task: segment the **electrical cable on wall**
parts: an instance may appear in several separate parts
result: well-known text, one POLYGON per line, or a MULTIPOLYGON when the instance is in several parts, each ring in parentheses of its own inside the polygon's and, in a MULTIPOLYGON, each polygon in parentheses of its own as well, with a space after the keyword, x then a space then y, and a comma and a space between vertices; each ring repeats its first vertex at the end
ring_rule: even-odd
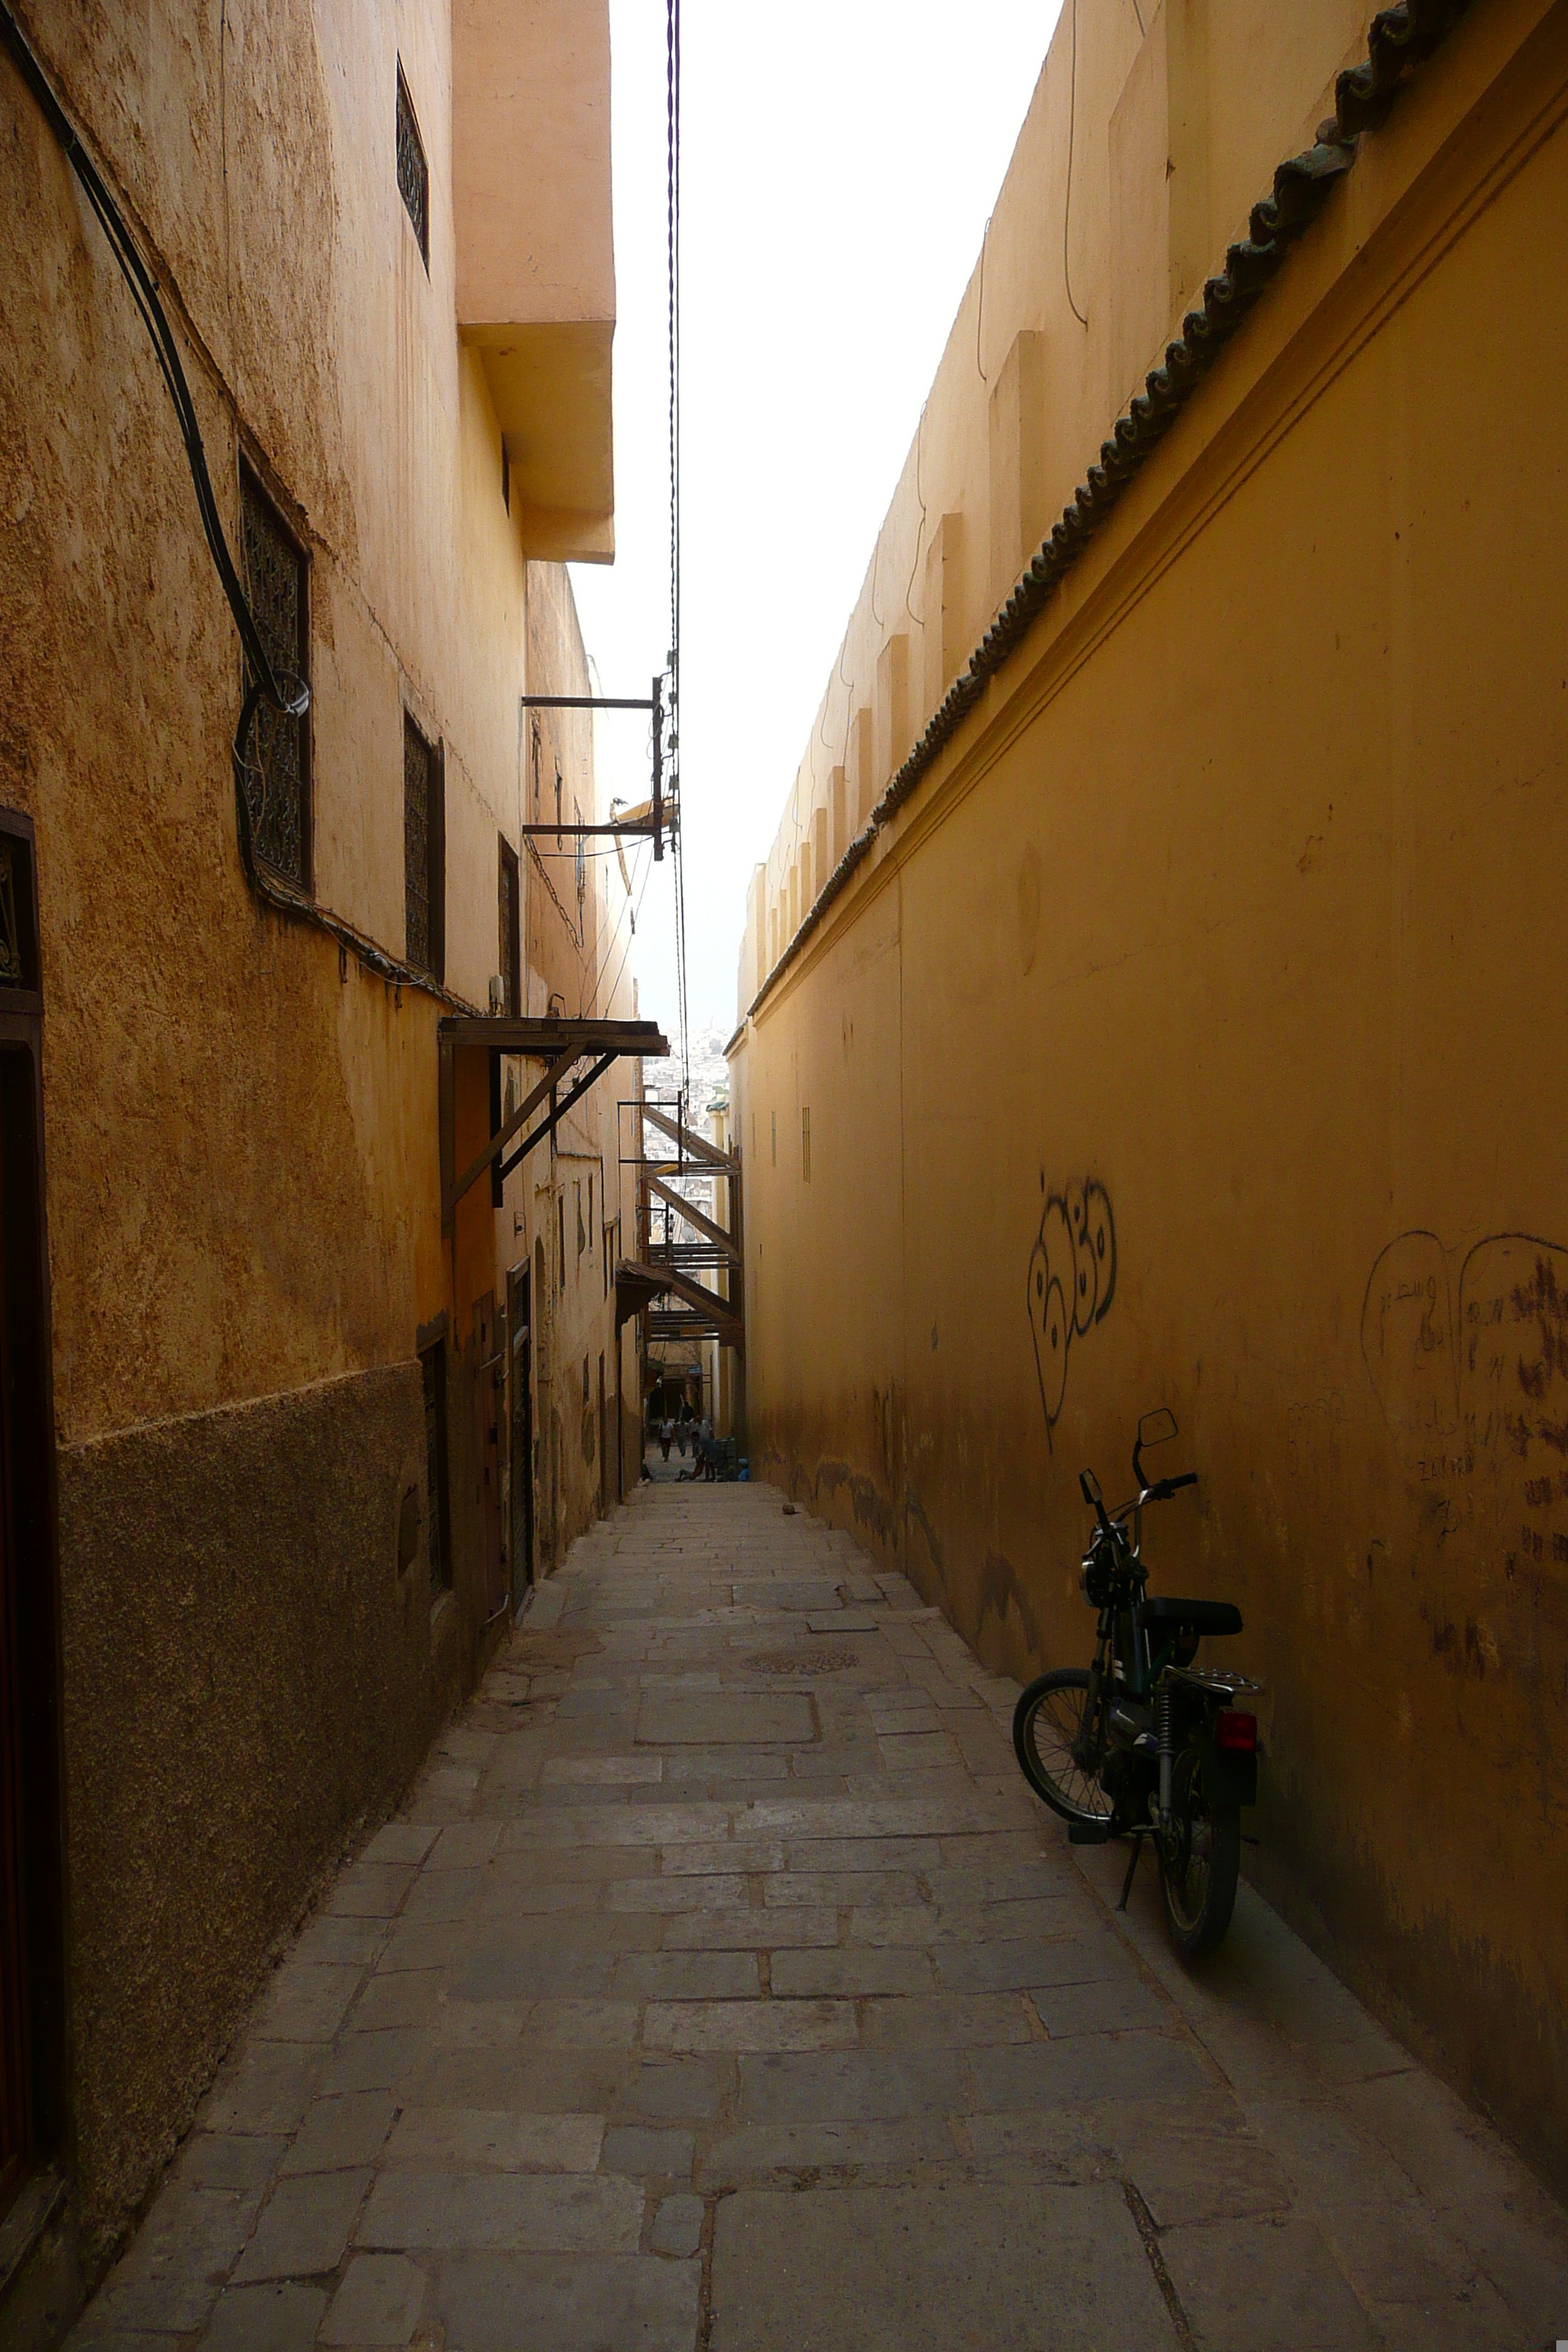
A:
MULTIPOLYGON (((579 997, 578 1017, 599 1017, 600 984, 620 935, 623 919, 619 914, 609 927, 609 936, 594 972, 591 990, 584 965, 584 985, 579 997)), ((634 871, 636 856, 639 851, 645 857, 637 896, 633 902, 631 879, 627 877, 622 914, 629 918, 626 952, 636 930, 636 919, 653 865, 647 842, 642 842, 634 850, 634 871)), ((604 1000, 606 1015, 621 974, 619 966, 604 1000)), ((605 858, 617 853, 616 848, 593 854, 605 858)))
POLYGON ((145 328, 173 405, 190 470, 202 531, 241 640, 246 666, 246 688, 231 751, 236 793, 237 841, 247 886, 258 900, 326 932, 389 985, 416 987, 466 1013, 475 1010, 421 970, 389 955, 350 923, 263 871, 256 860, 248 781, 250 737, 262 701, 288 718, 302 718, 310 708, 310 686, 292 673, 276 669, 267 652, 226 540, 187 377, 159 289, 129 226, 7 5, 0 0, 0 38, 87 197, 145 328))
POLYGON ((1078 20, 1078 0, 1071 0, 1071 42, 1069 88, 1069 117, 1066 191, 1064 200, 1062 248, 1064 279, 1068 303, 1073 314, 1087 330, 1088 322, 1086 315, 1079 310, 1072 289, 1068 252, 1068 238, 1076 120, 1076 81, 1078 20))
POLYGON ((912 622, 923 627, 923 616, 915 616, 910 600, 914 579, 918 569, 927 520, 927 510, 921 481, 921 465, 924 428, 928 404, 923 402, 917 431, 916 461, 916 488, 921 512, 913 558, 905 593, 906 611, 912 622))
POLYGON ((643 874, 635 906, 629 907, 629 927, 620 960, 605 997, 606 1008, 613 1004, 614 995, 629 954, 631 943, 636 932, 636 919, 641 909, 642 903, 653 869, 653 862, 650 856, 646 861, 643 874))

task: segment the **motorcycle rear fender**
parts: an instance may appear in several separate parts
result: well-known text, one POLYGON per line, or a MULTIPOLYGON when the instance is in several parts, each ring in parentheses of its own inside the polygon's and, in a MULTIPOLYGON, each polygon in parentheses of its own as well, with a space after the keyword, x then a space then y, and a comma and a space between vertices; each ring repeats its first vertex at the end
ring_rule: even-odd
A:
POLYGON ((1202 1771, 1205 1787, 1213 1801, 1249 1806, 1257 1803, 1257 1753, 1242 1753, 1220 1749, 1210 1728, 1201 1741, 1202 1771))

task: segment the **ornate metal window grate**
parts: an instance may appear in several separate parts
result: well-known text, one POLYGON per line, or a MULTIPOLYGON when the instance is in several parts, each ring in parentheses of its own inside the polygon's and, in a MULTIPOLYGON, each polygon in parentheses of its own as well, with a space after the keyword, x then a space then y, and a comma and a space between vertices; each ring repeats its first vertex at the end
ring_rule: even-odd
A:
POLYGON ((432 918, 433 887, 433 821, 437 814, 437 793, 433 787, 436 753, 410 716, 405 714, 404 740, 405 919, 405 955, 408 962, 426 971, 435 971, 435 941, 432 918))
POLYGON ((14 986, 22 985, 24 977, 21 931, 18 918, 15 866, 16 845, 8 838, 0 838, 0 983, 14 986))
POLYGON ((498 909, 499 926, 499 971, 501 982, 502 1010, 514 1018, 521 1013, 520 956, 520 901, 518 860, 504 837, 499 844, 498 909))
MULTIPOLYGON (((309 679, 307 560, 271 500, 249 468, 241 467, 242 541, 249 601, 268 656, 281 677, 309 679)), ((302 887, 307 887, 309 719, 289 717, 263 702, 258 706, 246 777, 256 855, 280 875, 302 887)))
POLYGON ((398 187, 414 228, 424 265, 428 271, 428 171, 425 152, 410 96, 399 65, 396 86, 396 158, 398 187))

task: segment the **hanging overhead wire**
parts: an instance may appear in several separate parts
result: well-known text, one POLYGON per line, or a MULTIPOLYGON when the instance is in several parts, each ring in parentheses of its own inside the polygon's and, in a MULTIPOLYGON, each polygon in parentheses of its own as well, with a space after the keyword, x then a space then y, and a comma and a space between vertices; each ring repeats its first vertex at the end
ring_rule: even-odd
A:
POLYGON ((675 897, 678 1002, 684 1088, 689 1093, 689 1033, 682 823, 679 813, 680 518, 679 219, 680 172, 680 0, 667 0, 667 244, 668 302, 668 380, 669 559, 670 565, 669 747, 675 897))
MULTIPOLYGON (((616 991, 619 984, 636 930, 636 919, 641 909, 642 903, 653 869, 653 861, 650 855, 646 858, 635 905, 628 907, 629 922, 619 961, 602 999, 607 1016, 613 1004, 616 991)), ((595 991, 595 1003, 599 999, 595 991)))

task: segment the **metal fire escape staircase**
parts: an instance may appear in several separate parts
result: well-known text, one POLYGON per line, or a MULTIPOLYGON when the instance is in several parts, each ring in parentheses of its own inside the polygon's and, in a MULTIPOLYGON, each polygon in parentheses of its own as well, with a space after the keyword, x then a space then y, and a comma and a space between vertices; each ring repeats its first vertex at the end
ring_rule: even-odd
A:
POLYGON ((638 1152, 627 1156, 637 1170, 637 1255, 616 1265, 616 1327, 646 1309, 648 1342, 716 1340, 744 1354, 742 1191, 739 1152, 724 1150, 692 1132, 682 1119, 644 1100, 626 1106, 637 1124, 638 1152), (727 1202, 727 1225, 709 1216, 678 1188, 694 1176, 710 1176, 720 1181, 727 1202), (648 1156, 646 1129, 651 1128, 675 1147, 674 1155, 648 1156), (711 1288, 700 1276, 718 1276, 725 1288, 711 1288))

